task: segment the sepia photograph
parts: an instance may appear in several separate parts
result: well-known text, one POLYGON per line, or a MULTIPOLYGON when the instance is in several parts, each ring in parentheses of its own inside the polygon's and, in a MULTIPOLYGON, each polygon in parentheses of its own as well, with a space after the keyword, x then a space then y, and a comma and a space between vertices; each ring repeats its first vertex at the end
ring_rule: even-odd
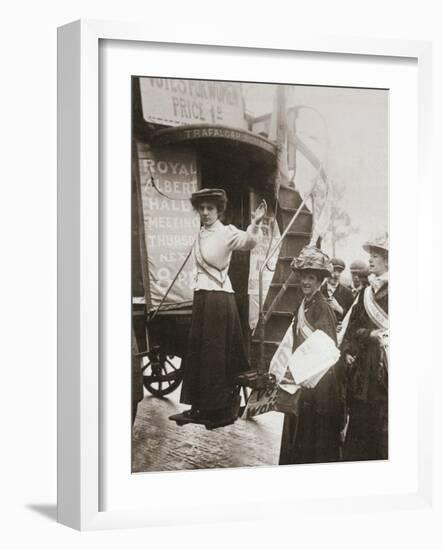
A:
POLYGON ((384 460, 389 460, 388 374, 389 368, 389 89, 316 86, 301 84, 191 80, 134 74, 131 81, 132 145, 132 255, 132 379, 132 473, 384 460))

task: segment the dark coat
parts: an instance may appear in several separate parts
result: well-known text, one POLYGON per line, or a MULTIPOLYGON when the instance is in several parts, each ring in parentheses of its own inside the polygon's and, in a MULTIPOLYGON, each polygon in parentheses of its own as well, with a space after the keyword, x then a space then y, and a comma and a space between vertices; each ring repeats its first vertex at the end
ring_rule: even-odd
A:
MULTIPOLYGON (((355 364, 348 369, 347 380, 347 397, 350 420, 344 448, 344 459, 349 460, 360 460, 383 459, 388 458, 388 373, 382 358, 382 353, 378 341, 371 337, 371 331, 378 328, 372 321, 367 314, 364 304, 364 292, 361 292, 351 314, 347 330, 342 343, 342 355, 350 354, 355 357, 355 364)), ((388 287, 386 283, 375 295, 375 299, 384 311, 388 314, 388 287)))
MULTIPOLYGON (((300 389, 299 414, 285 414, 281 445, 279 464, 315 463, 336 461, 340 460, 340 431, 343 426, 343 408, 342 391, 333 366, 323 377, 314 389, 304 388, 300 389)), ((334 313, 319 291, 313 298, 305 310, 306 321, 316 330, 322 330, 336 342, 336 322, 334 313)), ((304 341, 295 331, 294 338, 294 350, 304 341)))
MULTIPOLYGON (((333 296, 342 308, 344 313, 340 314, 334 311, 336 318, 337 323, 341 322, 350 308, 354 300, 354 297, 351 290, 347 287, 339 283, 333 294, 333 296)), ((327 298, 329 297, 326 283, 321 288, 322 294, 327 298)))

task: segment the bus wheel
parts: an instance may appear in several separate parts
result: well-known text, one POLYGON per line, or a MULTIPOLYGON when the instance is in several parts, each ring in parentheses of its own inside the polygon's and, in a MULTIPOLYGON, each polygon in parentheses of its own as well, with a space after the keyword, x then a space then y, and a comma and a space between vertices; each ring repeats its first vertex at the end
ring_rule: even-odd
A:
POLYGON ((142 368, 143 376, 143 384, 147 391, 157 397, 162 397, 173 392, 180 384, 183 377, 183 373, 181 367, 181 360, 173 355, 169 355, 158 346, 151 349, 143 361, 144 364, 142 368))

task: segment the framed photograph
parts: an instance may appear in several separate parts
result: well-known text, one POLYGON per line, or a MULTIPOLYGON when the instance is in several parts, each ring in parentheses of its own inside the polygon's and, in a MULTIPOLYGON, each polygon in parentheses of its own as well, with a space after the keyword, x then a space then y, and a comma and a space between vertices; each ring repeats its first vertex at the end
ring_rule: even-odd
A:
POLYGON ((274 517, 329 510, 375 510, 431 506, 430 369, 432 358, 424 323, 431 301, 421 265, 433 265, 430 250, 417 245, 432 223, 426 215, 426 197, 430 197, 430 47, 429 43, 298 36, 288 42, 252 36, 231 41, 214 38, 209 45, 196 37, 162 35, 142 26, 81 20, 59 28, 58 179, 59 183, 58 490, 59 522, 81 530, 274 517), (417 260, 405 255, 404 235, 417 260))

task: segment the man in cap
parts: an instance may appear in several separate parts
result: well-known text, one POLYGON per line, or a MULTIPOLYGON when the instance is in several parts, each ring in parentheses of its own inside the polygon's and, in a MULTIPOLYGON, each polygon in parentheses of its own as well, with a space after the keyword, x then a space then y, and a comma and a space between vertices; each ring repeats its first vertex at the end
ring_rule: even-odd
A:
POLYGON ((335 313, 337 324, 337 329, 340 330, 342 320, 353 303, 353 296, 351 290, 342 284, 340 282, 341 275, 346 266, 344 261, 339 258, 331 258, 332 271, 331 274, 326 280, 322 287, 322 293, 326 298, 328 303, 335 313))
POLYGON ((368 285, 369 267, 367 263, 362 260, 354 260, 350 266, 350 270, 352 282, 352 286, 351 290, 354 298, 355 299, 359 292, 368 285))
POLYGON ((344 446, 344 459, 348 461, 359 460, 379 460, 388 458, 388 334, 389 327, 388 312, 388 266, 389 246, 388 235, 385 234, 363 245, 364 250, 369 253, 369 286, 360 292, 351 313, 348 326, 341 349, 349 373, 347 390, 349 417, 349 423, 344 446))

